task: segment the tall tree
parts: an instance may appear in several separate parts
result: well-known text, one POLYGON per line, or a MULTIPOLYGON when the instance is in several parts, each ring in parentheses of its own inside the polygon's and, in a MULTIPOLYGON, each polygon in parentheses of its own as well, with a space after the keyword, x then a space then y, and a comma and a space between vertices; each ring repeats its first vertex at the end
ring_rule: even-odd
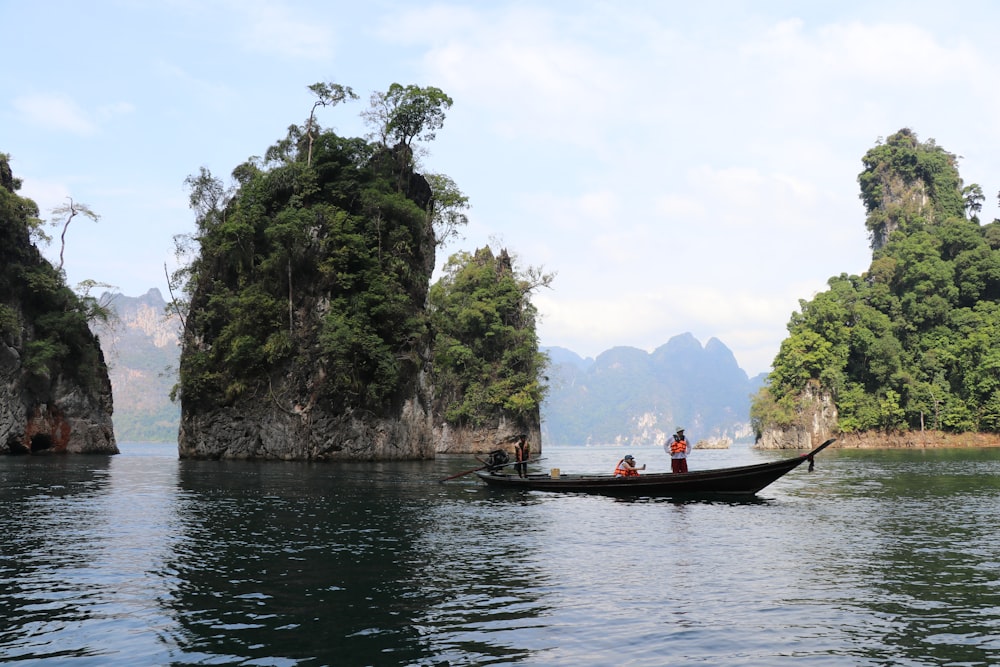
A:
POLYGON ((966 209, 970 214, 970 218, 978 223, 978 214, 981 212, 985 196, 980 185, 974 183, 965 187, 962 192, 966 209))
POLYGON ((72 221, 78 214, 97 222, 101 217, 95 213, 85 204, 76 202, 70 197, 68 203, 52 209, 53 223, 54 226, 61 224, 62 226, 60 237, 61 244, 60 249, 58 270, 62 271, 64 263, 64 252, 66 244, 66 234, 69 226, 72 221))
POLYGON ((459 235, 459 228, 464 226, 468 223, 468 219, 464 212, 469 206, 469 201, 450 177, 442 174, 425 174, 425 178, 430 186, 433 196, 430 202, 429 221, 435 227, 437 245, 444 245, 451 239, 459 235))
POLYGON ((305 133, 308 140, 307 166, 311 166, 314 140, 315 140, 317 127, 315 120, 315 114, 317 107, 335 106, 348 99, 359 99, 351 87, 331 82, 319 82, 308 86, 309 89, 316 97, 306 124, 305 133))
POLYGON ((414 166, 414 149, 413 144, 414 140, 432 141, 436 135, 436 131, 443 126, 447 110, 452 106, 454 100, 438 88, 393 83, 386 92, 372 92, 369 109, 361 114, 372 129, 374 137, 387 149, 391 151, 396 163, 397 187, 402 191, 404 184, 401 176, 414 166))

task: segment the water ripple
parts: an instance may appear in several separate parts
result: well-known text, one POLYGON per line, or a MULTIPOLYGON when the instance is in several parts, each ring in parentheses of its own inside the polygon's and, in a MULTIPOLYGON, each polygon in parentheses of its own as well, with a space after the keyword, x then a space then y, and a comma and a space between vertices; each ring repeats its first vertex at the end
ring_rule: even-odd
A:
MULTIPOLYGON (((501 492, 464 480, 442 485, 433 481, 468 467, 467 460, 329 465, 186 462, 150 449, 139 455, 0 460, 2 558, 0 564, 0 662, 24 664, 121 665, 511 665, 818 665, 1000 665, 1000 551, 994 528, 1000 490, 997 452, 828 452, 812 474, 792 474, 749 503, 622 500, 588 496, 501 492)), ((578 469, 617 452, 591 448, 547 453, 555 467, 578 469)), ((739 464, 764 454, 736 451, 701 453, 703 463, 739 464)))

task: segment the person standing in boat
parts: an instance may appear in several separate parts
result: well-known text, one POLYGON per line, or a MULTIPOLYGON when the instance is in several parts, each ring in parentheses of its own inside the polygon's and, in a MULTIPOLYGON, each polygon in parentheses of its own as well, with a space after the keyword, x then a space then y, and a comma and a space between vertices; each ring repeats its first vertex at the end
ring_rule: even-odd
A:
POLYGON ((616 467, 614 475, 616 477, 632 477, 639 476, 639 470, 646 470, 646 465, 645 464, 640 468, 636 466, 634 457, 630 454, 627 454, 624 458, 619 461, 616 467))
POLYGON ((520 434, 515 445, 515 459, 516 461, 515 468, 519 476, 523 478, 527 476, 527 462, 530 457, 530 447, 527 442, 527 434, 520 434))
POLYGON ((671 457, 671 469, 673 473, 688 473, 687 458, 692 448, 689 442, 685 437, 684 428, 678 427, 674 436, 665 444, 664 448, 671 457))

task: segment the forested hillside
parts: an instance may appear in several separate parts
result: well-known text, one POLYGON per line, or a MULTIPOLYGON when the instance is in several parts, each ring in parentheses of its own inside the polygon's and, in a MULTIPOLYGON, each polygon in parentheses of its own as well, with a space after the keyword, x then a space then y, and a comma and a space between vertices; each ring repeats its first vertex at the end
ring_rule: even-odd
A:
POLYGON ((921 142, 910 129, 902 129, 867 152, 862 160, 864 168, 858 177, 872 252, 872 264, 862 276, 842 274, 828 280, 829 289, 801 303, 788 324, 789 334, 780 347, 766 387, 754 398, 752 416, 757 437, 766 429, 791 427, 802 417, 804 405, 818 396, 832 397, 838 416, 837 428, 842 432, 936 429, 948 432, 1000 432, 1000 220, 982 224, 978 216, 985 198, 979 184, 964 185, 958 170, 958 158, 931 140, 921 142))
MULTIPOLYGON (((449 451, 471 451, 511 436, 507 428, 538 431, 537 342, 528 294, 510 266, 488 263, 489 288, 465 291, 460 281, 446 282, 428 299, 437 250, 465 220, 466 198, 448 176, 424 172, 418 159, 441 126, 453 100, 437 88, 395 84, 371 95, 369 108, 361 114, 372 130, 368 138, 346 138, 319 126, 316 111, 358 98, 349 87, 322 82, 309 87, 317 97, 309 118, 263 154, 235 167, 231 187, 204 170, 188 179, 198 229, 190 241, 194 260, 178 274, 191 298, 184 320, 180 366, 181 422, 178 447, 183 458, 367 459, 428 458, 446 444, 449 451), (449 401, 434 414, 436 381, 449 401), (514 303, 498 294, 507 288, 517 294, 514 303), (497 373, 497 362, 516 361, 516 365, 497 373), (517 345, 517 354, 505 356, 509 345, 517 345)), ((468 275, 462 261, 452 266, 451 277, 468 275)))
POLYGON ((451 256, 443 275, 432 287, 429 294, 432 328, 434 335, 432 374, 435 390, 435 412, 450 424, 477 427, 511 417, 519 430, 537 430, 543 387, 540 377, 546 359, 539 349, 536 327, 536 309, 529 299, 536 287, 549 285, 553 277, 534 269, 518 270, 506 249, 495 255, 488 246, 473 253, 461 252, 451 256))

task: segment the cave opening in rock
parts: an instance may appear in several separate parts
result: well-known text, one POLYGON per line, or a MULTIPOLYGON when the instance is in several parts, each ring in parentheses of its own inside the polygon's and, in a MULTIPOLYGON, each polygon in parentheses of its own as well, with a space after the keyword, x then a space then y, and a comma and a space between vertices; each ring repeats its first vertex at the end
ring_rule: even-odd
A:
POLYGON ((52 437, 48 434, 43 433, 39 433, 31 436, 30 447, 30 452, 38 452, 50 449, 53 445, 52 437))

